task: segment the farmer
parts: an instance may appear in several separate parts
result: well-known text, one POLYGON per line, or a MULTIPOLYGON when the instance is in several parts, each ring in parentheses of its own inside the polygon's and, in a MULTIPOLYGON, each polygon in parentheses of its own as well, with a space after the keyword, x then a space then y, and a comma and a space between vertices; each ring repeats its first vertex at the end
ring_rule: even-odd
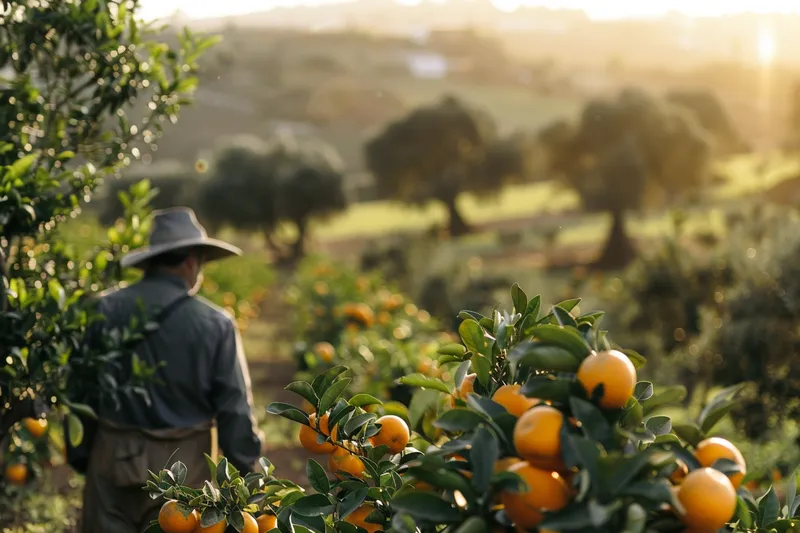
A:
MULTIPOLYGON (((220 309, 196 296, 203 264, 242 253, 237 247, 208 237, 190 209, 174 208, 155 212, 149 246, 130 252, 120 261, 123 267, 137 267, 145 273, 140 282, 101 296, 98 312, 106 318, 87 334, 87 345, 96 348, 104 333, 127 327, 143 313, 160 327, 151 329, 134 349, 138 360, 152 368, 159 366, 154 379, 144 382, 145 394, 120 394, 118 403, 101 401, 91 394, 98 384, 84 383, 78 396, 96 409, 97 421, 85 418, 86 436, 78 448, 67 446, 68 463, 86 475, 82 532, 140 533, 156 518, 162 502, 152 500, 142 489, 149 477, 148 470, 159 471, 168 462, 182 461, 188 468, 187 485, 200 486, 209 474, 204 454, 216 455, 217 441, 229 462, 244 473, 252 470, 261 451, 261 438, 254 415, 248 368, 235 322, 220 309)), ((118 383, 130 382, 134 360, 129 353, 120 358, 122 368, 111 374, 118 383)))

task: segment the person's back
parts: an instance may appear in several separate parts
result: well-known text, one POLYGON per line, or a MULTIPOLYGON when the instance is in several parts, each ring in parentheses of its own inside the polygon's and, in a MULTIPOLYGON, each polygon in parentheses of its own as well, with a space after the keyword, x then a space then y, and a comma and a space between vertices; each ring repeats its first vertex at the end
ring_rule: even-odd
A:
MULTIPOLYGON (((228 460, 244 473, 251 470, 262 448, 253 413, 248 370, 238 333, 231 317, 203 299, 189 294, 197 284, 203 259, 212 260, 236 253, 234 248, 208 239, 189 210, 179 209, 157 213, 150 248, 129 255, 127 264, 145 269, 142 281, 102 296, 97 311, 106 319, 90 332, 87 342, 90 346, 102 332, 130 327, 132 320, 158 320, 159 328, 148 332, 134 352, 143 364, 158 368, 155 376, 141 385, 140 393, 118 395, 116 402, 103 402, 93 405, 99 415, 96 430, 90 433, 90 440, 78 454, 74 449, 69 463, 87 474, 82 528, 84 532, 111 531, 122 533, 139 533, 156 517, 161 502, 151 500, 142 489, 148 477, 148 470, 158 471, 168 460, 185 462, 191 477, 186 483, 200 485, 207 474, 204 454, 211 454, 215 447, 212 429, 215 423, 218 427, 219 443, 228 460), (202 233, 194 238, 179 238, 180 234, 193 229, 202 233)), ((132 377, 133 357, 123 356, 118 366, 109 366, 110 376, 116 383, 128 383, 132 377)))

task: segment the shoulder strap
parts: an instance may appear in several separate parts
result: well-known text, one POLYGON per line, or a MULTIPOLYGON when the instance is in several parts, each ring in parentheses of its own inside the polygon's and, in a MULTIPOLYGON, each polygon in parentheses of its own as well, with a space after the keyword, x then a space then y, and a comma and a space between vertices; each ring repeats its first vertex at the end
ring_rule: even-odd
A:
POLYGON ((155 323, 161 324, 182 304, 191 298, 191 297, 187 292, 172 301, 160 310, 152 319, 155 323))

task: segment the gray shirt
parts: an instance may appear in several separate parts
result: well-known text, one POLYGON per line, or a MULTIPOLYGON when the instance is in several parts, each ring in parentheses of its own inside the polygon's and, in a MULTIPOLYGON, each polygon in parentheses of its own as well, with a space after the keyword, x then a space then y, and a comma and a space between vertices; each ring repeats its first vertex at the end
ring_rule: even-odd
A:
MULTIPOLYGON (((135 352, 145 364, 165 363, 156 376, 157 381, 145 384, 151 405, 140 395, 120 395, 119 410, 108 406, 99 406, 98 416, 119 424, 148 429, 185 428, 216 419, 220 446, 229 462, 244 472, 250 471, 261 452, 261 441, 255 418, 248 367, 238 331, 232 319, 224 311, 196 295, 176 308, 135 352)), ((182 278, 165 274, 148 274, 141 281, 103 296, 97 311, 107 319, 100 323, 105 328, 128 327, 133 317, 141 313, 141 305, 149 317, 188 291, 182 278)))

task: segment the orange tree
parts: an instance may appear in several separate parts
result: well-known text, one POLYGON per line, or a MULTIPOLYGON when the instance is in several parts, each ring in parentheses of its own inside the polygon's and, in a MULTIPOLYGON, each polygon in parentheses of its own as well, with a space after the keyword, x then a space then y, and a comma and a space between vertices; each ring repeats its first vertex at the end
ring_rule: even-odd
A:
MULTIPOLYGON (((81 203, 86 202, 103 178, 112 176, 156 142, 166 118, 173 122, 195 83, 196 58, 213 42, 184 33, 174 50, 152 39, 155 31, 137 18, 137 0, 119 0, 24 2, 5 0, 0 3, 0 63, 5 75, 0 97, 0 217, 0 361, 0 443, 27 433, 23 430, 10 434, 18 422, 41 417, 54 406, 72 411, 68 420, 76 441, 82 433, 76 413, 90 415, 87 410, 68 401, 68 390, 76 380, 90 379, 102 385, 92 391, 110 398, 120 385, 109 380, 107 371, 136 339, 136 331, 110 333, 104 350, 92 354, 81 351, 81 338, 94 316, 88 295, 120 280, 114 255, 138 243, 146 232, 146 221, 136 214, 131 217, 130 235, 110 232, 111 247, 88 258, 72 254, 56 231, 61 222, 79 215, 81 203), (148 99, 134 117, 131 107, 148 99)), ((23 465, 16 465, 6 480, 14 482, 22 477, 23 465)))
MULTIPOLYGON (((577 314, 577 300, 562 302, 540 317, 540 298, 529 299, 516 285, 512 290, 514 309, 487 317, 471 312, 462 313, 461 344, 442 345, 440 363, 456 366, 455 390, 439 379, 415 377, 410 381, 453 398, 451 407, 444 407, 435 424, 443 433, 433 440, 411 432, 401 419, 372 412, 381 401, 364 394, 345 396, 351 379, 345 366, 331 368, 310 382, 298 381, 286 387, 307 402, 307 411, 287 403, 272 403, 267 411, 301 424, 303 444, 314 452, 327 455, 328 472, 313 458, 306 464, 311 491, 275 477, 271 463, 263 459, 264 472, 241 476, 224 461, 211 467, 212 476, 204 487, 184 487, 185 467, 179 462, 153 475, 146 487, 155 498, 166 497, 165 512, 178 508, 186 521, 199 521, 201 527, 227 523, 236 531, 249 531, 247 514, 265 526, 251 531, 384 532, 409 533, 507 531, 614 532, 799 531, 795 477, 783 488, 783 502, 772 487, 757 500, 742 486, 747 466, 733 443, 708 435, 735 402, 736 389, 726 390, 712 400, 695 421, 676 424, 656 410, 680 400, 686 391, 679 387, 656 390, 651 383, 636 380, 643 358, 634 352, 615 349, 598 323, 602 313, 577 314)), ((172 524, 152 525, 168 533, 181 530, 172 524)))

